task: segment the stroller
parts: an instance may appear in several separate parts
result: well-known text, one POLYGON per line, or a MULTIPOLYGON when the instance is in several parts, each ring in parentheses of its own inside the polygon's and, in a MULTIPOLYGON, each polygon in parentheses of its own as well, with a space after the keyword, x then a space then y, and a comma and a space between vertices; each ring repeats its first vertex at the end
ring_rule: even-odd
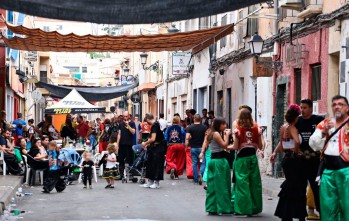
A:
POLYGON ((64 148, 60 150, 60 153, 58 159, 62 161, 60 162, 63 162, 62 171, 64 171, 66 176, 66 184, 69 185, 73 183, 71 182, 78 180, 80 174, 80 170, 79 166, 81 163, 82 159, 80 155, 72 148, 64 148))
POLYGON ((147 160, 147 151, 142 148, 141 144, 137 144, 132 147, 133 150, 137 157, 132 165, 130 166, 125 167, 123 179, 122 177, 122 183, 127 183, 127 178, 134 183, 138 183, 138 178, 134 176, 140 176, 139 183, 144 185, 145 181, 145 172, 146 170, 145 163, 147 160))

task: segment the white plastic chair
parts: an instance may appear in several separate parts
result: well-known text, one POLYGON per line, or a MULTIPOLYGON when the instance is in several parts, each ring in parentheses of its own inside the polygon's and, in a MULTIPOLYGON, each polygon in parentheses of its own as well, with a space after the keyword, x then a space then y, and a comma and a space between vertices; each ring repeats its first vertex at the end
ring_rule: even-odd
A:
MULTIPOLYGON (((25 184, 27 185, 31 185, 30 184, 29 182, 31 169, 27 163, 27 156, 23 155, 22 157, 23 157, 25 161, 26 173, 26 180, 25 184)), ((40 176, 40 181, 41 185, 43 185, 43 181, 44 181, 43 177, 44 173, 42 170, 39 170, 35 172, 39 172, 40 176)))
POLYGON ((3 166, 3 176, 6 176, 7 168, 6 163, 4 157, 4 152, 2 151, 0 151, 0 164, 4 165, 3 166))

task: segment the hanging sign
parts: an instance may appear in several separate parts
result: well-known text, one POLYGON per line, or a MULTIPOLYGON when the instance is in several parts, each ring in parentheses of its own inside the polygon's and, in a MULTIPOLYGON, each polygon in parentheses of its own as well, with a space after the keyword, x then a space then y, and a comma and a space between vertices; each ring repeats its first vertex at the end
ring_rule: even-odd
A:
MULTIPOLYGON (((253 58, 253 77, 272 77, 273 75, 273 71, 271 66, 269 66, 261 64, 257 64, 257 62, 256 58, 253 58)), ((259 57, 259 61, 262 62, 272 62, 272 58, 270 57, 259 57)))
POLYGON ((131 95, 131 101, 134 103, 139 103, 141 101, 141 97, 140 97, 139 93, 135 93, 131 95))
POLYGON ((188 68, 191 56, 191 53, 181 52, 173 52, 172 55, 172 74, 175 75, 179 75, 188 74, 189 72, 188 68))

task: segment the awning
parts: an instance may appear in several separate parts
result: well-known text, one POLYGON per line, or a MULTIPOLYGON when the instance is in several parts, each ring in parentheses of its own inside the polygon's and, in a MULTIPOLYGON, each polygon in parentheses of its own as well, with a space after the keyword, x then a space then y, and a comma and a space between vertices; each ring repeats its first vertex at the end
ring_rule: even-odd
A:
POLYGON ((7 26, 9 30, 17 34, 23 35, 23 37, 16 36, 10 39, 3 36, 3 40, 8 47, 15 49, 30 51, 74 52, 143 52, 152 51, 156 52, 165 51, 187 51, 192 49, 193 54, 197 53, 215 42, 228 35, 234 31, 234 24, 225 25, 213 28, 188 32, 171 33, 152 35, 126 36, 98 36, 90 35, 80 36, 72 33, 67 35, 63 35, 55 31, 51 32, 46 32, 39 29, 30 29, 23 26, 14 26, 7 23, 7 26))
POLYGON ((117 98, 126 95, 129 91, 138 86, 138 82, 134 82, 133 84, 119 86, 103 87, 89 87, 67 86, 59 86, 48 84, 43 82, 39 82, 36 84, 38 87, 42 87, 48 90, 52 96, 59 98, 63 98, 69 94, 71 90, 75 88, 81 95, 83 98, 90 102, 95 101, 103 101, 117 98))
POLYGON ((125 1, 115 0, 61 0, 57 1, 39 0, 0 0, 0 8, 16 11, 35 16, 65 20, 80 21, 105 24, 140 24, 161 23, 175 21, 185 20, 193 18, 205 17, 211 15, 237 10, 237 9, 264 2, 268 0, 194 0, 187 1, 179 0, 129 0, 125 1))
POLYGON ((72 89, 69 94, 57 103, 47 108, 45 111, 46 114, 70 114, 89 113, 105 113, 106 111, 105 107, 99 107, 95 106, 88 102, 74 89, 72 89))

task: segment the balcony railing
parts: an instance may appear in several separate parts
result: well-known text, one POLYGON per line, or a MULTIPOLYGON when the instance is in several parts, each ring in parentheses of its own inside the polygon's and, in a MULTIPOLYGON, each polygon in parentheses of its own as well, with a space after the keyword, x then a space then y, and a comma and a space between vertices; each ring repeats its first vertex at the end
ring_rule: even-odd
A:
POLYGON ((303 0, 304 6, 304 8, 308 7, 310 5, 322 5, 323 4, 323 0, 303 0))

